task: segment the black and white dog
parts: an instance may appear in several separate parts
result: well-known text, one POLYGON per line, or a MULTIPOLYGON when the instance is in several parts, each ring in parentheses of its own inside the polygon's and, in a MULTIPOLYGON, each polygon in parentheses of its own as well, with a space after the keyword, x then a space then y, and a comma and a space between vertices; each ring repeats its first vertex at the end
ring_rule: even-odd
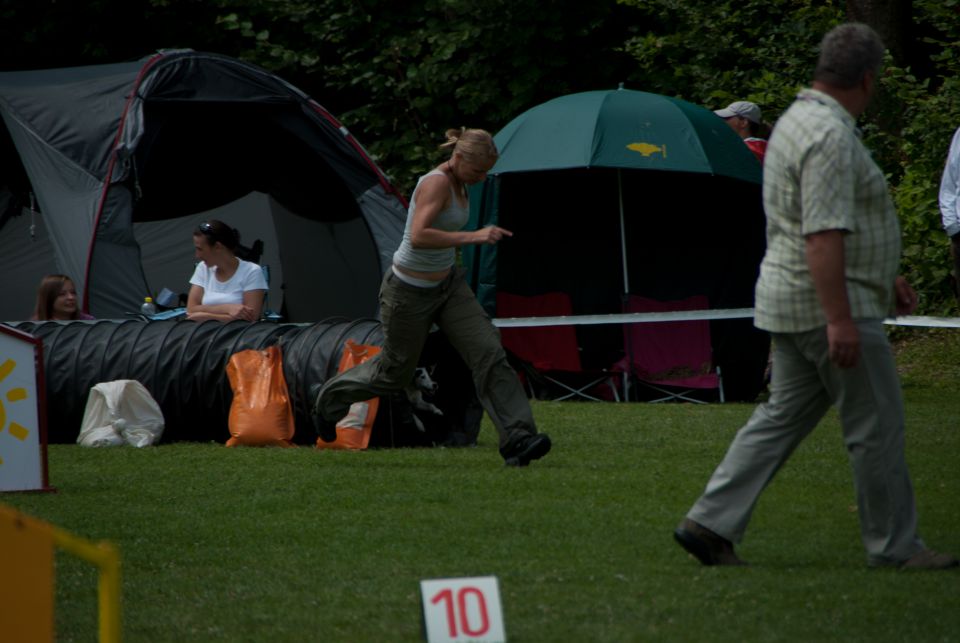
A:
POLYGON ((427 412, 436 415, 442 416, 443 412, 437 407, 423 398, 424 393, 431 395, 435 394, 438 387, 437 383, 433 381, 427 368, 419 367, 415 370, 413 380, 405 390, 406 395, 412 406, 414 411, 413 417, 415 425, 420 432, 425 432, 425 427, 417 416, 416 412, 427 412))

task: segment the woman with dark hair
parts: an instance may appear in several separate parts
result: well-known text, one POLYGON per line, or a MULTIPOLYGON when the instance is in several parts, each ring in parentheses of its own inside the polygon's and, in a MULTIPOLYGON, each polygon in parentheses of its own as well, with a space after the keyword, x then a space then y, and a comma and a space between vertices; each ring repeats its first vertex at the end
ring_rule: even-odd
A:
POLYGON ((68 276, 61 274, 52 274, 44 276, 37 290, 37 298, 32 320, 90 320, 95 318, 81 311, 78 305, 76 288, 73 281, 68 276))
POLYGON ((237 230, 218 220, 212 219, 200 224, 194 232, 193 239, 198 263, 191 279, 187 305, 187 318, 194 321, 216 320, 221 321, 243 320, 255 321, 260 319, 268 286, 260 265, 240 259, 236 253, 239 246, 239 234, 237 230))

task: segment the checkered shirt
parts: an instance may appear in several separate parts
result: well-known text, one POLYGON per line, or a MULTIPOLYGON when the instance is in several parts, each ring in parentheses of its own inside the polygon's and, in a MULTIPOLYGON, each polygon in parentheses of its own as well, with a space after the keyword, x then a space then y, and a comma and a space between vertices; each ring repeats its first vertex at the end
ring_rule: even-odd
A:
POLYGON ((828 230, 844 230, 845 271, 848 298, 853 319, 882 319, 892 313, 893 285, 898 270, 901 247, 899 224, 884 176, 860 140, 853 116, 833 98, 810 88, 801 92, 777 123, 768 144, 764 167, 763 201, 767 220, 767 248, 756 287, 755 325, 771 332, 803 332, 827 324, 805 259, 805 235, 828 230))

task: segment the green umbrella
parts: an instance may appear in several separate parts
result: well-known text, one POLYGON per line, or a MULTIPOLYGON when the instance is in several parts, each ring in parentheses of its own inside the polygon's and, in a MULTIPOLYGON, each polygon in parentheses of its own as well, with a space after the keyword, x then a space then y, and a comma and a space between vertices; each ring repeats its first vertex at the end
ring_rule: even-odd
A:
POLYGON ((594 167, 692 172, 720 175, 756 183, 761 181, 760 166, 746 147, 723 120, 707 109, 676 98, 623 88, 615 90, 595 91, 567 95, 548 101, 530 109, 508 123, 494 138, 501 156, 490 173, 494 175, 511 172, 594 167))
MULTIPOLYGON (((671 171, 718 175, 760 184, 762 175, 759 163, 743 142, 723 120, 707 109, 676 98, 621 88, 616 90, 594 91, 565 95, 534 107, 515 118, 493 137, 501 155, 489 174, 588 168, 612 168, 618 171, 618 187, 622 182, 621 170, 671 171)), ((621 249, 623 260, 624 293, 629 292, 622 192, 620 196, 621 249)))

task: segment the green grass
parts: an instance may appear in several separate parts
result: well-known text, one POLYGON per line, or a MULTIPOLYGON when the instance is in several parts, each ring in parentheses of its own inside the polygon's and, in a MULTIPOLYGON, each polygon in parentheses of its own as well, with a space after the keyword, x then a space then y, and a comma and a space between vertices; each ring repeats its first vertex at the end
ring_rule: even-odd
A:
MULTIPOLYGON (((123 628, 125 641, 418 641, 421 636, 419 581, 424 578, 487 575, 498 576, 509 641, 947 641, 960 639, 960 572, 916 573, 867 569, 860 540, 850 474, 835 413, 830 413, 762 496, 739 554, 752 564, 747 568, 703 568, 672 542, 671 531, 697 496, 753 405, 663 405, 536 402, 537 422, 554 438, 554 452, 525 470, 503 468, 489 424, 483 427, 479 448, 388 450, 352 453, 291 449, 229 449, 215 444, 178 444, 142 449, 85 449, 67 444, 50 447, 49 468, 56 494, 6 494, 0 500, 85 538, 113 541, 123 559, 123 628)), ((897 336, 907 404, 907 454, 918 499, 921 534, 932 547, 960 554, 960 465, 960 333, 905 330, 897 336)), ((92 641, 96 635, 96 572, 89 564, 58 554, 57 623, 58 641, 92 641)))

